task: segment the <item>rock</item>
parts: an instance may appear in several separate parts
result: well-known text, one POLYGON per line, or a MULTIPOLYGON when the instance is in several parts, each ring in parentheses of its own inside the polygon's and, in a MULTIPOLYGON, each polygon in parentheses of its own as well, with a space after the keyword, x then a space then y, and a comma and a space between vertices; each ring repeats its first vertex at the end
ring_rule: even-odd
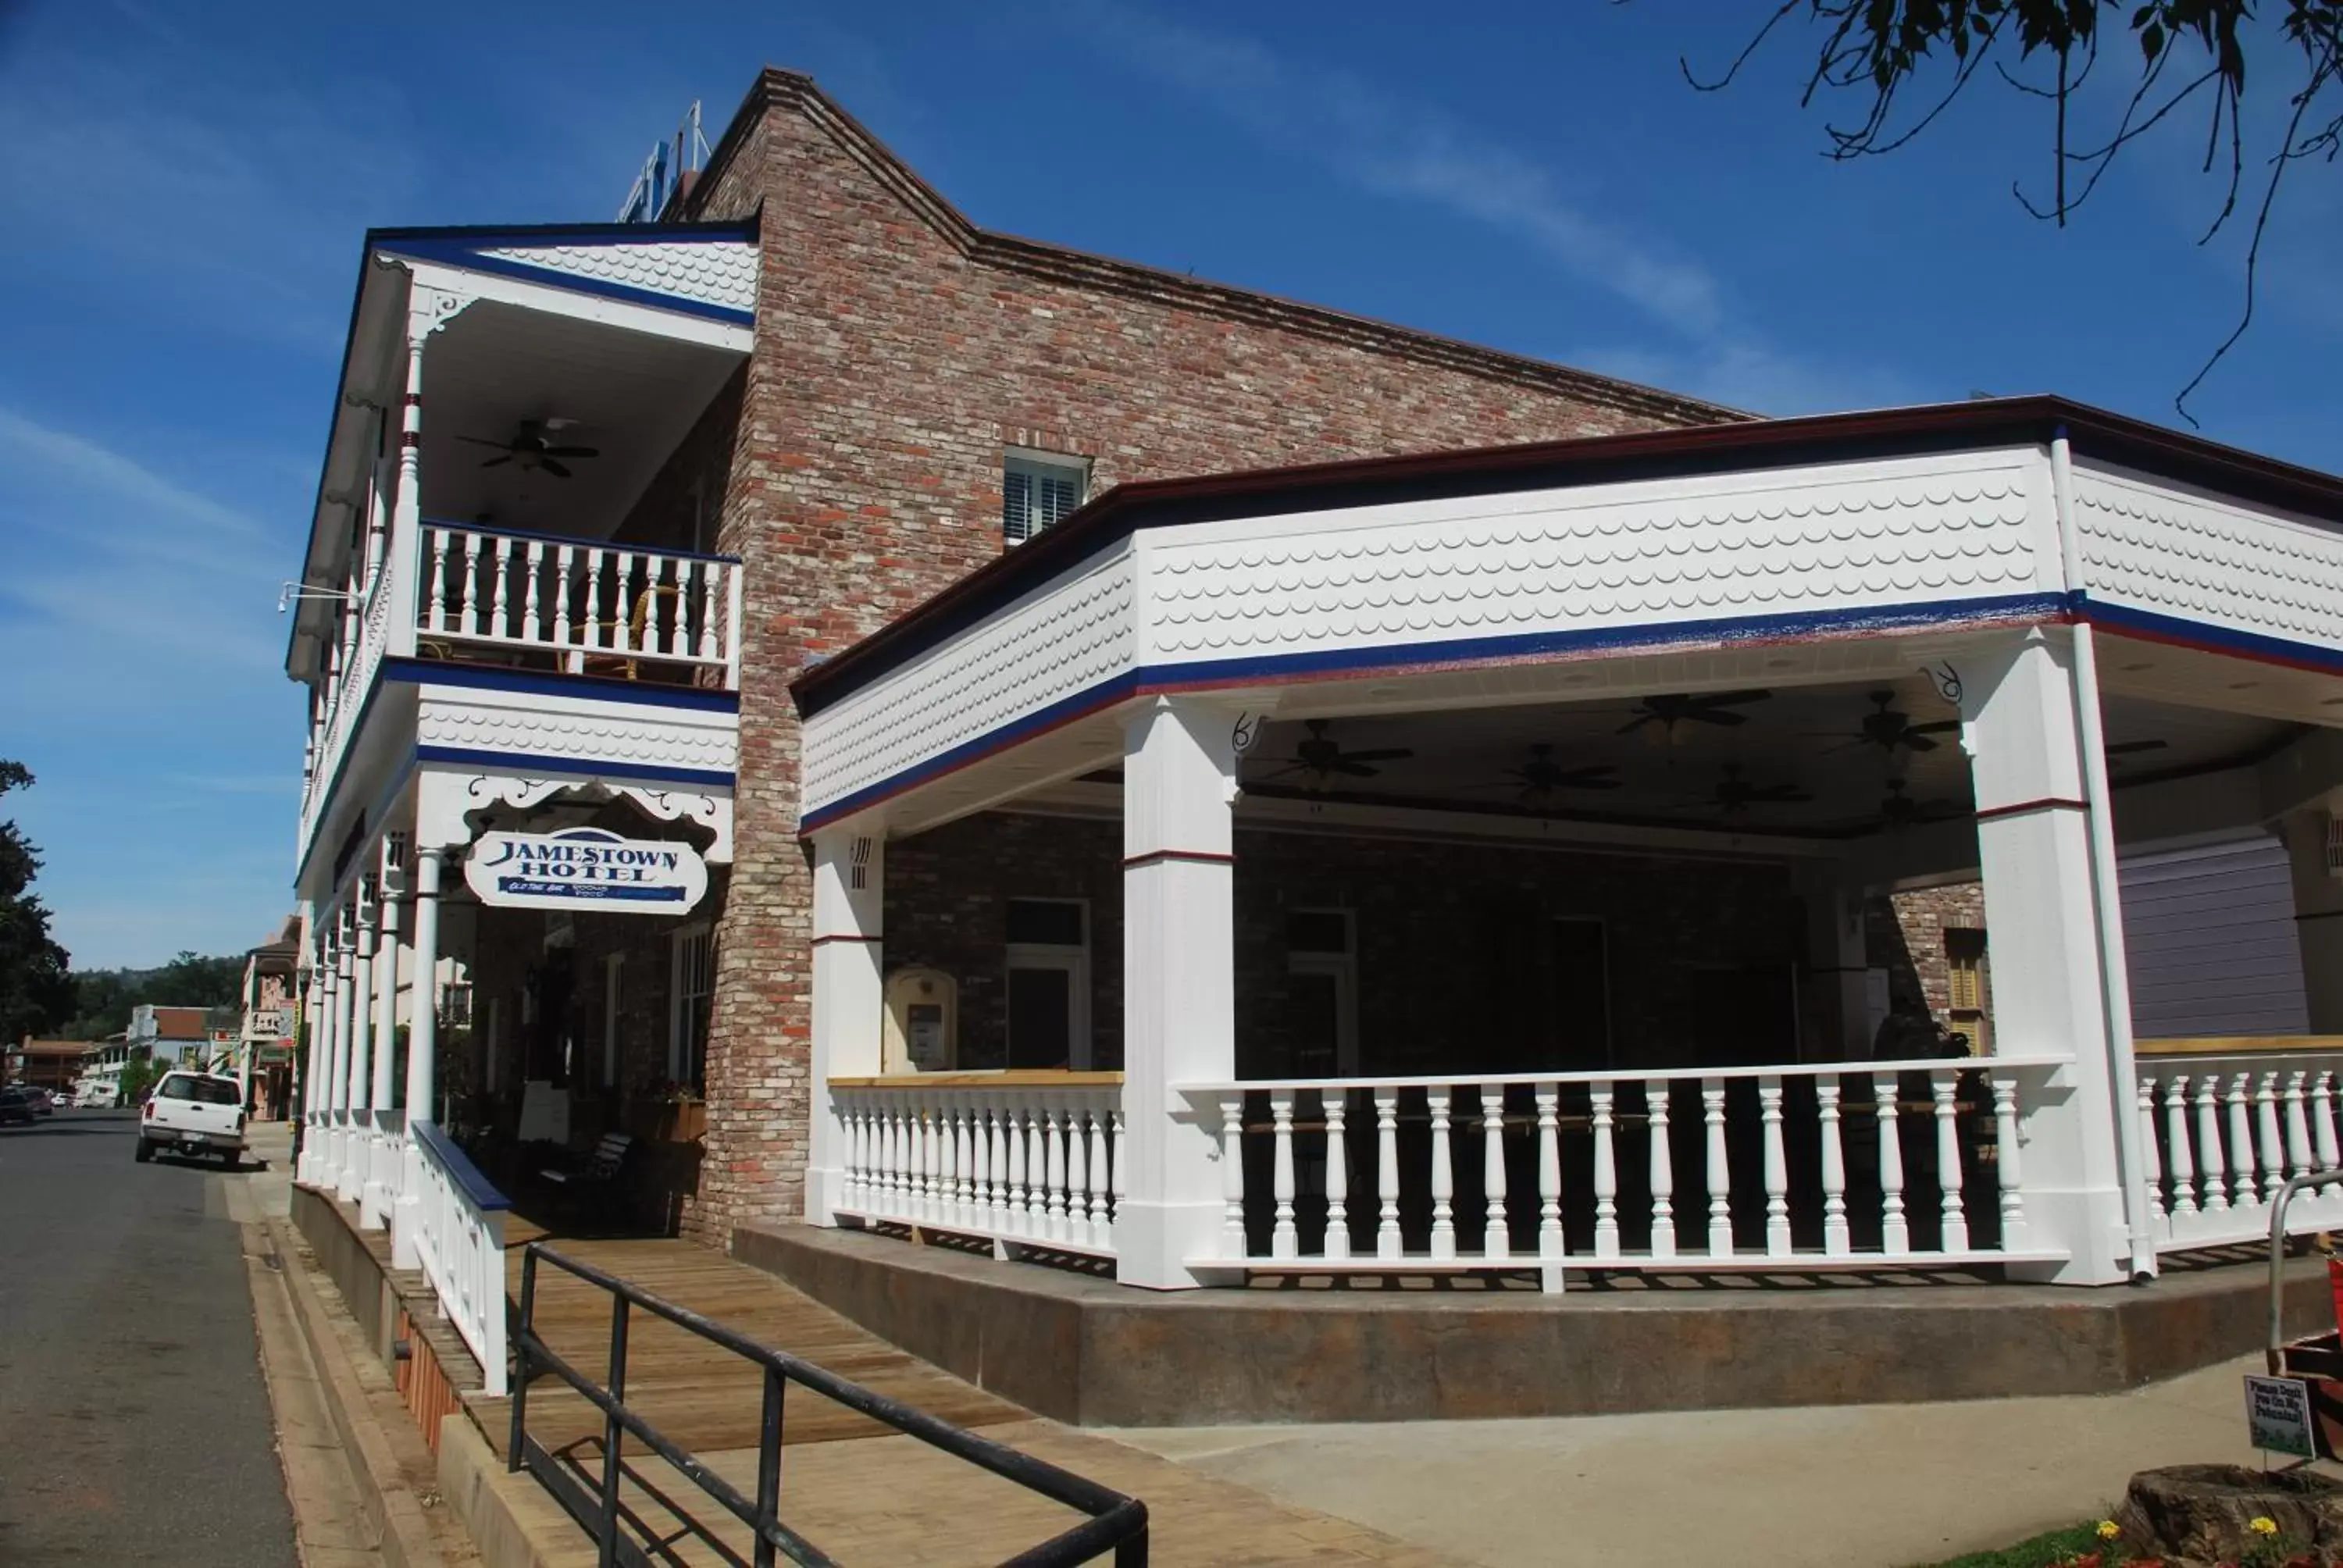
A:
POLYGON ((2248 1528, 2251 1520, 2265 1516, 2278 1524, 2278 1541, 2291 1553, 2312 1551, 2327 1555, 2343 1554, 2343 1483, 2306 1470, 2268 1473, 2237 1466, 2206 1464, 2168 1467, 2135 1473, 2115 1518, 2131 1552, 2146 1556, 2163 1556, 2170 1568, 2196 1568, 2242 1562, 2270 1545, 2248 1528))

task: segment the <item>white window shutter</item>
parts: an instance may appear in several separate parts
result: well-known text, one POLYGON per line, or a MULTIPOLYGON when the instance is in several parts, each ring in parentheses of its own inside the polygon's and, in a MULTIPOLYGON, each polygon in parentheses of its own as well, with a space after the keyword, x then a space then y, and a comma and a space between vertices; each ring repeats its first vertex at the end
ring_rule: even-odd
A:
POLYGON ((1009 543, 1021 542, 1034 531, 1034 475, 1011 467, 1005 470, 1003 480, 1003 536, 1009 543))

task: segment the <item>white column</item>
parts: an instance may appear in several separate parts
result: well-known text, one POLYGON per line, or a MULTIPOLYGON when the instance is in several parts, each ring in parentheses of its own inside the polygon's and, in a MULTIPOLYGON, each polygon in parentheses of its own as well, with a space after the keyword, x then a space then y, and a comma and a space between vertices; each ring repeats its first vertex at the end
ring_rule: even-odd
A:
POLYGON ((298 1086, 299 1151, 296 1163, 296 1181, 310 1182, 317 1152, 316 1113, 319 1105, 323 1067, 324 974, 327 966, 324 934, 313 911, 310 918, 309 942, 300 1022, 306 1033, 306 1048, 298 1053, 300 1081, 298 1086))
MULTIPOLYGON (((397 1000, 400 966, 399 907, 405 882, 397 839, 387 838, 381 859, 374 993, 370 1000, 375 1010, 369 1103, 378 1117, 395 1104, 397 1000)), ((359 1201, 361 1225, 371 1230, 386 1227, 399 1184, 399 1149, 379 1130, 369 1144, 359 1201)))
POLYGON ((2114 1079, 2091 853, 2092 825, 2086 797, 2070 651, 2065 640, 2036 628, 2004 639, 1988 654, 1960 660, 1965 745, 1971 755, 1993 988, 1996 1053, 2068 1057, 2050 1092, 2028 1107, 2021 1132, 2029 1231, 2034 1244, 2066 1248, 2072 1255, 2066 1264, 2017 1266, 2017 1274, 2072 1283, 2118 1283, 2130 1276, 2131 1240, 2121 1164, 2118 1118, 2137 1118, 2134 1089, 2114 1079))
POLYGON ((330 910, 320 1019, 322 1036, 317 1059, 320 1065, 316 1133, 317 1158, 312 1167, 311 1181, 317 1186, 330 1187, 338 1161, 339 1142, 337 1119, 346 1041, 344 996, 347 987, 347 908, 337 901, 330 910))
POLYGON ((365 1115, 371 1106, 373 1023, 375 1006, 373 970, 377 902, 372 874, 360 877, 354 897, 354 937, 349 1001, 350 1035, 344 1100, 347 1111, 341 1165, 337 1173, 337 1192, 343 1200, 357 1202, 363 1188, 371 1140, 370 1118, 365 1115))
POLYGON ((882 1070, 884 841, 883 824, 862 820, 826 829, 814 837, 810 1080, 809 1087, 809 1158, 804 1197, 806 1217, 814 1224, 833 1224, 846 1167, 846 1133, 833 1109, 829 1085, 831 1079, 876 1076, 882 1070))
POLYGON ((1211 1121, 1170 1088, 1179 1082, 1224 1081, 1234 1077, 1234 1037, 1232 809, 1237 789, 1232 713, 1186 699, 1156 699, 1127 720, 1124 772, 1125 1081, 1128 1188, 1115 1228, 1118 1280, 1148 1287, 1182 1288, 1212 1282, 1186 1260, 1213 1255, 1222 1221, 1219 1148, 1211 1121))
POLYGON ((401 1186, 392 1214, 394 1267, 418 1267, 415 1229, 420 1220, 421 1158, 415 1129, 434 1120, 437 950, 442 856, 449 852, 437 847, 417 844, 413 850, 413 989, 409 1029, 401 1186))

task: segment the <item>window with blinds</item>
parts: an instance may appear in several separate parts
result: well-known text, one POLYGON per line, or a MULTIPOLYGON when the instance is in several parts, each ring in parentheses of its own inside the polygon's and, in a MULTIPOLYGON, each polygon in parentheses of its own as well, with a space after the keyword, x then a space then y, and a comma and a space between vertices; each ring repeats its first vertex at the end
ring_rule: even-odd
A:
POLYGON ((676 931, 670 939, 669 1030, 669 1077, 673 1083, 704 1092, 706 1066, 706 1044, 714 983, 714 951, 711 928, 702 923, 676 931))
POLYGON ((1089 476, 1087 461, 1011 451, 1004 459, 1002 522, 1005 541, 1013 546, 1075 511, 1085 498, 1089 476))

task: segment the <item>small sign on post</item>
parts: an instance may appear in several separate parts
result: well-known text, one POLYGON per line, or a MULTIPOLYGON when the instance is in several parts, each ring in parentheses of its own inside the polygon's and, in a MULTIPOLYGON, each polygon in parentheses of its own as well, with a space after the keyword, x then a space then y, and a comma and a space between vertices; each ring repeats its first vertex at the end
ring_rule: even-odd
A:
POLYGON ((2302 1379, 2249 1375, 2245 1378, 2250 1442, 2258 1450, 2309 1460, 2316 1457, 2309 1387, 2302 1379))

